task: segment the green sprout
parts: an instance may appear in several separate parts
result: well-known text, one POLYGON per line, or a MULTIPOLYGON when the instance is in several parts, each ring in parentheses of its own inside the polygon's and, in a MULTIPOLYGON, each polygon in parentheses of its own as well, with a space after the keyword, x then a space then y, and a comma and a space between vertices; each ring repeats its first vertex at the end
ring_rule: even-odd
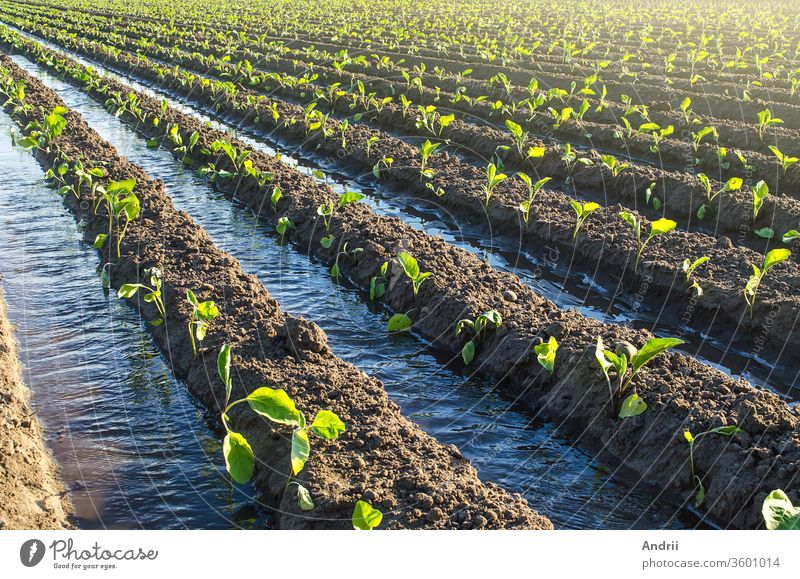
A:
POLYGON ((650 233, 643 243, 641 234, 642 224, 641 218, 636 214, 626 211, 622 211, 619 216, 634 229, 636 236, 637 251, 634 271, 638 271, 638 269, 643 251, 649 242, 655 237, 669 232, 675 229, 678 225, 675 221, 664 218, 651 222, 650 233))
POLYGON ((689 445, 690 451, 690 464, 692 480, 696 490, 695 503, 695 507, 700 507, 704 501, 706 492, 701 477, 697 474, 695 465, 694 456, 695 448, 702 438, 710 434, 715 434, 730 437, 740 432, 745 432, 740 428, 732 424, 731 426, 727 426, 717 427, 694 435, 688 430, 684 431, 684 438, 689 445))
POLYGON ((456 325, 456 335, 459 335, 465 328, 469 328, 472 332, 472 338, 466 342, 461 351, 462 358, 465 364, 469 365, 475 357, 477 344, 491 321, 495 329, 502 325, 502 316, 497 310, 491 309, 478 316, 474 321, 466 318, 458 321, 456 325))
POLYGON ((588 202, 582 205, 580 202, 571 199, 570 203, 577 216, 577 221, 572 235, 572 239, 576 239, 579 231, 590 214, 601 207, 598 203, 592 202, 588 202))
POLYGON ((749 309, 751 319, 753 318, 754 306, 758 290, 761 282, 766 273, 774 266, 786 260, 790 257, 791 253, 788 249, 780 248, 769 251, 766 255, 763 264, 761 268, 751 263, 753 273, 749 278, 743 290, 744 298, 749 309))
POLYGON ((192 290, 187 290, 186 294, 187 302, 193 307, 187 324, 194 355, 198 355, 196 341, 204 341, 208 328, 209 322, 219 316, 219 311, 214 301, 209 301, 199 302, 195 294, 192 290))

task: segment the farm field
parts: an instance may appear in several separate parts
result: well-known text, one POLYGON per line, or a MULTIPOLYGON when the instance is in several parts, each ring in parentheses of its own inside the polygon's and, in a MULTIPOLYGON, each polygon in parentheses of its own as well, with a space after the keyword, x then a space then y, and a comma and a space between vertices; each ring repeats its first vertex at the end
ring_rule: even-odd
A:
MULTIPOLYGON (((21 423, 50 488, 67 490, 35 516, 20 498, 0 508, 2 528, 159 529, 790 529, 800 527, 798 378, 800 298, 800 9, 789 4, 602 2, 386 2, 226 1, 0 0, 0 162, 10 179, 0 198, 0 257, 4 387, 31 391, 36 416, 31 423, 24 405, 1 404, 7 429, 21 423)), ((2 452, 1 496, 19 496, 14 442, 2 452)))

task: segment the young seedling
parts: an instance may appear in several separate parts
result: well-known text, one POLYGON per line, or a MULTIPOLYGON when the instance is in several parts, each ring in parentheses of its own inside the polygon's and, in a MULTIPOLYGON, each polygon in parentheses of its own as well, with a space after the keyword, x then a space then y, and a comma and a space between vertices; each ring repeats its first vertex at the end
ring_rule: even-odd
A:
POLYGON ((800 530, 800 507, 795 507, 784 491, 777 489, 769 493, 762 504, 762 515, 764 519, 765 525, 768 530, 800 530))
POLYGON ((352 516, 352 524, 354 529, 359 530, 371 530, 380 525, 383 516, 381 512, 373 507, 365 501, 360 500, 356 502, 352 516))
POLYGON ((749 310, 751 320, 753 317, 754 305, 759 287, 762 280, 766 273, 774 266, 786 260, 790 257, 791 253, 788 249, 778 248, 770 251, 766 254, 764 262, 761 268, 752 264, 753 273, 749 278, 743 291, 745 300, 749 310))
POLYGON ((691 116, 693 112, 690 107, 692 102, 690 97, 685 97, 682 102, 680 106, 680 111, 681 109, 684 119, 685 123, 687 126, 691 125, 691 116))
POLYGON ((373 174, 376 179, 380 179, 380 175, 382 170, 387 173, 391 170, 391 167, 393 163, 393 157, 384 157, 379 159, 373 167, 373 174))
POLYGON ((312 433, 326 440, 336 440, 346 429, 345 425, 333 411, 324 409, 318 412, 309 427, 304 415, 283 389, 275 389, 264 386, 257 389, 244 398, 231 401, 232 385, 231 367, 232 353, 230 345, 225 344, 222 348, 217 359, 218 374, 226 389, 225 401, 221 415, 221 420, 226 431, 223 443, 223 452, 227 471, 236 483, 245 484, 249 482, 254 472, 255 460, 253 451, 249 443, 243 435, 231 429, 229 413, 237 405, 245 403, 255 412, 278 426, 288 426, 292 428, 290 455, 290 469, 285 488, 295 484, 298 488, 298 503, 302 510, 308 511, 315 508, 310 493, 298 480, 293 480, 303 469, 310 455, 311 448, 309 434, 312 433))
POLYGON ((474 321, 469 319, 462 319, 457 322, 456 327, 456 335, 459 335, 465 328, 469 328, 472 332, 472 338, 466 342, 461 351, 462 359, 467 366, 472 362, 476 353, 476 348, 485 330, 486 330, 490 321, 493 324, 495 329, 502 325, 502 316, 498 311, 491 309, 477 317, 474 321))
POLYGON ((783 124, 783 119, 773 117, 771 112, 769 109, 765 109, 757 114, 758 120, 758 134, 761 141, 763 141, 764 137, 769 126, 776 124, 783 124))
POLYGON ((56 138, 61 135, 67 125, 67 121, 64 115, 69 111, 65 107, 55 106, 49 114, 45 116, 42 122, 34 121, 30 123, 25 127, 24 131, 28 136, 22 138, 17 140, 16 144, 27 150, 37 148, 45 152, 50 152, 50 148, 56 138))
POLYGON ((742 188, 743 183, 743 179, 736 177, 730 178, 721 189, 715 192, 713 191, 710 179, 703 173, 699 173, 697 177, 704 189, 708 200, 708 204, 702 204, 698 209, 696 213, 698 219, 703 219, 711 203, 721 194, 727 192, 734 192, 742 188))
MULTIPOLYGON (((633 380, 640 370, 653 358, 669 349, 684 343, 680 338, 652 338, 639 351, 634 348, 629 352, 622 349, 617 352, 605 348, 601 337, 597 337, 595 357, 601 368, 608 384, 612 408, 616 407, 617 399, 629 389, 633 380), (611 369, 616 372, 618 383, 615 389, 612 385, 610 374, 611 369)), ((619 414, 620 419, 636 416, 644 412, 647 408, 647 404, 634 392, 623 401, 619 414)))
POLYGON ((593 161, 587 157, 578 157, 577 153, 572 148, 571 144, 567 143, 565 146, 564 154, 560 157, 564 164, 567 175, 566 183, 572 183, 572 177, 575 167, 579 164, 586 166, 593 166, 593 161))
POLYGON ((281 188, 275 185, 271 194, 270 199, 271 205, 275 214, 277 211, 277 205, 283 196, 281 188))
POLYGON ((121 253, 121 243, 126 233, 129 223, 139 216, 141 209, 140 201, 133 191, 136 184, 135 178, 119 181, 112 181, 101 191, 106 204, 109 220, 108 222, 108 234, 98 234, 93 244, 96 249, 101 249, 112 234, 116 233, 116 255, 119 260, 121 253), (124 218, 124 224, 120 230, 120 223, 124 218))
POLYGON ((425 178, 431 179, 434 175, 433 170, 427 168, 427 166, 429 159, 440 145, 439 143, 433 143, 428 140, 421 144, 421 155, 420 178, 421 182, 425 178))
POLYGON ((770 149, 782 165, 784 176, 789 167, 797 163, 799 159, 798 158, 783 154, 776 146, 769 146, 770 149))
POLYGON ((525 132, 521 126, 515 122, 509 119, 506 119, 505 123, 511 134, 518 154, 521 159, 526 159, 526 155, 524 153, 525 145, 528 139, 528 132, 525 132))
POLYGON ((600 208, 600 204, 593 202, 589 202, 582 204, 575 200, 570 200, 570 203, 577 216, 577 220, 575 228, 573 232, 572 239, 576 239, 577 235, 579 231, 590 214, 600 208))
POLYGON ((498 173, 496 165, 493 163, 489 163, 486 170, 487 182, 483 187, 485 196, 485 205, 487 208, 490 200, 497 185, 501 182, 507 179, 507 175, 503 173, 498 173))
POLYGON ((380 268, 380 275, 371 277, 370 286, 370 301, 374 301, 384 296, 386 291, 387 273, 389 262, 385 260, 380 268))
POLYGON ((288 216, 283 216, 278 219, 276 226, 276 230, 280 237, 279 241, 282 245, 285 235, 289 229, 295 229, 295 225, 288 216))
POLYGON ((620 163, 616 158, 611 155, 603 155, 601 158, 603 165, 611 172, 613 177, 617 177, 619 173, 629 167, 629 164, 625 163, 620 163))
POLYGON ((340 258, 344 256, 354 261, 356 255, 362 252, 363 248, 357 248, 351 251, 348 251, 348 245, 346 241, 342 247, 341 251, 337 252, 335 261, 330 271, 330 275, 338 282, 341 276, 341 272, 339 264, 340 258))
POLYGON ((421 285, 431 274, 431 272, 421 272, 417 260, 410 254, 406 252, 400 252, 397 256, 398 261, 402 267, 407 277, 411 280, 413 293, 414 297, 417 297, 421 285))
POLYGON ((753 188, 753 221, 755 222, 766 197, 769 193, 769 188, 763 180, 759 180, 753 188))
POLYGON ((141 284, 123 284, 118 291, 118 298, 132 298, 140 289, 143 290, 143 298, 145 302, 154 304, 159 314, 159 318, 149 322, 152 326, 157 327, 162 325, 166 321, 166 316, 162 292, 162 273, 159 268, 154 267, 145 271, 145 275, 149 276, 150 282, 149 286, 141 284))
POLYGON ((711 135, 715 140, 718 139, 718 133, 714 126, 706 126, 698 131, 691 133, 692 139, 692 145, 696 154, 698 152, 701 142, 705 137, 711 135))
POLYGON ((677 227, 677 222, 665 218, 661 218, 655 221, 651 222, 650 232, 647 238, 642 242, 641 234, 642 224, 641 218, 637 215, 630 212, 624 211, 620 213, 620 217, 632 227, 636 235, 636 239, 637 251, 635 265, 635 272, 637 271, 641 260, 642 253, 649 242, 656 236, 668 233, 677 227))
POLYGON ((196 341, 203 341, 207 333, 209 322, 219 316, 219 311, 214 301, 209 301, 199 302, 196 297, 195 293, 191 290, 187 290, 186 297, 188 303, 193 307, 187 325, 190 337, 194 355, 197 356, 197 346, 196 341))
POLYGON ((694 458, 695 447, 702 438, 710 434, 715 434, 730 437, 740 432, 744 432, 741 428, 733 425, 714 428, 694 435, 688 430, 684 431, 684 438, 689 445, 690 453, 690 464, 692 480, 696 490, 695 502, 695 506, 699 508, 704 501, 706 492, 701 477, 696 473, 694 458))
POLYGON ((692 262, 689 258, 683 260, 682 269, 685 275, 685 279, 687 287, 690 290, 694 289, 698 298, 703 295, 703 290, 696 280, 691 279, 696 268, 710 260, 708 256, 703 256, 692 262))
POLYGON ((527 228, 529 220, 530 210, 533 204, 535 197, 541 189, 552 178, 548 177, 545 177, 534 183, 528 175, 522 172, 518 172, 515 176, 524 182, 528 190, 528 199, 521 202, 520 201, 519 208, 523 215, 524 222, 527 228))
POLYGON ((553 375, 556 354, 559 344, 554 336, 550 336, 548 341, 534 346, 534 351, 537 355, 537 360, 542 367, 547 371, 549 376, 553 375))

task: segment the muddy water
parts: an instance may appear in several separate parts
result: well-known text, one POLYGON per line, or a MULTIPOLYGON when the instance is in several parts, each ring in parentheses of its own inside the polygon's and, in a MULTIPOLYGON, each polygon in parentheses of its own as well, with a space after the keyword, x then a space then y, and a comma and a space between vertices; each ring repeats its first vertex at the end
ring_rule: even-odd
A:
POLYGON ((278 245, 273 228, 212 190, 203 179, 174 160, 167 151, 146 149, 143 140, 79 89, 49 75, 19 57, 17 61, 53 88, 123 155, 144 167, 151 176, 163 179, 166 190, 178 208, 191 214, 209 233, 217 244, 240 260, 247 271, 256 274, 287 310, 318 322, 328 334, 331 347, 340 356, 383 380, 391 397, 400 404, 404 412, 442 442, 456 444, 478 469, 482 478, 526 495, 533 507, 549 515, 558 528, 680 528, 701 525, 692 513, 652 501, 642 489, 628 489, 607 469, 561 438, 551 424, 541 423, 494 391, 492 383, 479 376, 465 377, 455 363, 413 336, 386 335, 385 326, 389 313, 368 307, 366 297, 347 285, 334 285, 326 268, 289 247, 278 245))
MULTIPOLYGON (((365 179, 338 173, 336 163, 329 160, 304 156, 302 152, 274 140, 275 135, 262 133, 251 127, 245 127, 246 134, 235 132, 237 136, 252 146, 270 154, 279 153, 284 161, 310 176, 321 169, 336 191, 355 190, 367 195, 366 201, 379 214, 397 217, 417 228, 439 236, 451 243, 480 255, 498 269, 510 272, 561 307, 574 309, 587 316, 607 322, 648 329, 658 335, 680 337, 686 341, 680 350, 736 378, 741 377, 757 386, 766 388, 780 395, 793 404, 798 398, 797 382, 800 372, 793 364, 772 363, 751 352, 738 350, 730 341, 713 337, 698 323, 689 326, 683 321, 664 314, 657 301, 617 292, 616 284, 603 272, 596 270, 597 279, 606 278, 601 284, 579 269, 573 269, 569 256, 561 255, 555 248, 543 247, 536 255, 521 252, 519 247, 505 240, 487 238, 482 228, 465 224, 428 199, 400 194, 375 185, 369 176, 365 179)), ((170 104, 188 114, 193 114, 223 129, 229 129, 237 124, 220 125, 194 106, 167 95, 170 104)), ((92 63, 95 68, 120 79, 141 91, 161 97, 166 95, 159 87, 143 85, 127 77, 116 75, 97 63, 92 63)), ((88 65, 87 60, 69 51, 65 51, 78 61, 88 65)), ((64 50, 47 42, 42 43, 52 48, 64 50)), ((28 61, 19 58, 20 65, 28 61)))
POLYGON ((25 381, 34 391, 35 407, 46 427, 47 440, 61 468, 62 477, 74 501, 80 528, 265 528, 270 515, 240 490, 232 491, 225 476, 219 439, 210 428, 205 414, 174 378, 131 308, 103 291, 96 269, 100 263, 94 250, 82 243, 75 222, 63 207, 58 196, 43 183, 41 169, 29 153, 11 147, 9 117, 0 113, 0 172, 5 175, 0 200, 0 264, 10 319, 16 324, 25 381))

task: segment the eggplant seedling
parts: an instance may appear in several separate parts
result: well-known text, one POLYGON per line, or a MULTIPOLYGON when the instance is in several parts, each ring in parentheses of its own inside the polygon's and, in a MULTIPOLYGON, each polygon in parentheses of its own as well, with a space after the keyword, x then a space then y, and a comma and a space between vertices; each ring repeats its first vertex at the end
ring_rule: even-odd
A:
POLYGON ((769 146, 770 149, 782 165, 784 176, 789 167, 797 163, 799 159, 798 158, 783 154, 776 146, 769 146))
POLYGON ((289 229, 295 229, 295 224, 287 216, 283 216, 278 219, 276 226, 276 230, 280 237, 280 243, 283 243, 285 235, 289 229))
POLYGON ((580 202, 571 199, 570 203, 577 216, 577 221, 573 232, 572 239, 576 239, 577 235, 579 231, 590 214, 600 208, 600 204, 593 202, 588 202, 582 205, 580 202))
POLYGON ((352 524, 355 530, 371 530, 380 525, 383 516, 381 512, 373 507, 365 501, 360 500, 356 502, 352 516, 352 524))
POLYGON ((753 220, 755 223, 759 212, 763 205, 765 199, 769 193, 769 187, 762 179, 753 186, 753 220))
POLYGON ((457 322, 456 327, 456 335, 459 335, 465 328, 469 328, 472 332, 472 338, 466 342, 461 351, 462 358, 465 364, 469 365, 475 357, 477 345, 487 327, 490 321, 493 324, 495 329, 502 325, 502 316, 497 310, 491 309, 477 317, 474 321, 469 319, 462 319, 457 322))
POLYGON ((382 170, 387 173, 390 172, 393 161, 393 157, 384 157, 379 159, 373 167, 373 174, 376 179, 380 179, 380 175, 382 170))
POLYGON ((710 179, 703 173, 699 173, 697 176, 706 194, 708 200, 708 204, 703 204, 697 209, 696 216, 701 220, 703 219, 709 206, 713 202, 716 197, 725 192, 734 192, 742 188, 743 183, 743 179, 736 177, 730 178, 721 189, 715 192, 714 193, 710 179))
POLYGON ((650 233, 643 243, 641 234, 642 224, 641 218, 636 214, 622 210, 620 217, 633 228, 636 235, 636 239, 637 251, 634 271, 638 271, 638 269, 643 251, 649 242, 656 236, 668 233, 677 227, 677 222, 664 218, 651 222, 650 233))
POLYGON ((528 190, 528 199, 521 202, 520 201, 519 208, 523 215, 524 222, 527 228, 529 218, 530 210, 533 204, 535 197, 541 189, 552 178, 548 177, 545 177, 534 183, 528 175, 522 172, 519 172, 514 175, 524 182, 528 190))
POLYGON ((346 241, 342 247, 341 251, 337 252, 334 264, 331 268, 330 274, 337 282, 341 276, 341 272, 339 264, 339 259, 343 256, 348 258, 354 260, 356 255, 362 252, 364 248, 357 248, 351 251, 348 251, 348 245, 346 241))
POLYGON ((692 482, 695 486, 696 491, 695 500, 695 506, 699 508, 704 501, 706 492, 701 477, 697 474, 695 466, 694 457, 695 448, 702 438, 710 434, 715 434, 730 437, 740 432, 744 432, 742 429, 734 425, 717 427, 694 435, 688 430, 684 431, 684 438, 689 445, 690 453, 690 465, 692 482))
POLYGON ((312 433, 326 440, 335 440, 346 430, 345 423, 331 410, 324 409, 319 411, 309 426, 303 413, 283 389, 275 389, 264 386, 255 390, 244 398, 231 401, 232 385, 231 367, 232 353, 230 345, 225 344, 221 349, 217 359, 218 374, 225 387, 225 401, 221 415, 221 420, 226 432, 223 444, 223 452, 227 472, 236 483, 245 484, 249 482, 254 472, 255 458, 251 446, 243 435, 231 429, 229 413, 237 405, 245 403, 255 412, 278 426, 288 426, 292 428, 292 434, 290 452, 290 469, 285 488, 295 484, 298 488, 298 503, 302 510, 308 511, 314 508, 310 492, 298 481, 293 479, 301 472, 309 458, 311 449, 309 434, 312 433))
POLYGON ((426 140, 421 146, 420 182, 425 178, 431 179, 434 174, 432 170, 426 167, 430 158, 440 145, 439 143, 433 143, 429 140, 426 140))
POLYGON ((498 173, 496 165, 493 163, 489 163, 486 170, 487 182, 483 187, 485 196, 485 206, 488 207, 489 202, 497 185, 506 179, 507 179, 507 175, 503 173, 498 173))
POLYGON ((534 351, 537 355, 537 360, 542 367, 547 371, 549 376, 553 375, 556 354, 559 344, 554 336, 550 336, 548 341, 534 346, 534 351))
POLYGON ((773 117, 771 112, 769 109, 765 109, 757 113, 758 123, 758 132, 759 138, 762 142, 769 126, 776 124, 783 124, 783 119, 773 117))
POLYGON ((749 310, 751 320, 753 317, 753 311, 758 289, 763 278, 768 271, 774 266, 784 261, 790 257, 791 253, 788 249, 778 248, 770 251, 766 254, 764 262, 761 268, 752 264, 753 273, 749 278, 743 291, 745 300, 749 310))
POLYGON ((370 286, 370 301, 374 301, 384 296, 386 291, 387 273, 389 263, 388 261, 384 261, 380 268, 380 275, 371 277, 370 286))
POLYGON ((121 255, 121 243, 126 233, 129 223, 139 216, 141 209, 140 201, 133 191, 136 184, 135 178, 119 181, 112 181, 101 191, 106 204, 108 215, 108 234, 98 234, 93 244, 96 249, 101 249, 112 234, 116 233, 116 255, 119 259, 121 255), (120 230, 120 223, 124 217, 124 224, 120 230))
POLYGON ((689 258, 683 260, 682 269, 685 275, 685 279, 687 287, 690 290, 694 289, 698 298, 703 295, 703 290, 696 280, 691 279, 696 268, 710 260, 708 256, 703 256, 692 262, 689 258))
POLYGON ((418 294, 420 286, 432 273, 430 272, 421 272, 420 268, 416 259, 410 254, 406 252, 400 252, 397 256, 398 261, 402 267, 407 277, 411 280, 413 293, 415 299, 418 294))
POLYGON ((515 122, 509 119, 506 119, 505 123, 513 138, 516 149, 520 158, 525 160, 526 156, 524 153, 525 145, 528 139, 528 132, 525 132, 521 126, 515 122))
POLYGON ((601 158, 603 165, 611 172, 613 177, 617 177, 619 173, 629 167, 629 164, 625 163, 620 163, 614 156, 610 155, 603 155, 601 158))
POLYGON ((197 356, 197 348, 196 341, 203 341, 207 333, 209 322, 219 316, 219 311, 214 301, 210 301, 199 302, 195 294, 192 290, 187 290, 186 296, 188 303, 193 307, 187 324, 194 355, 197 356))
POLYGON ((768 530, 800 530, 800 507, 795 507, 784 491, 777 489, 769 493, 762 504, 762 515, 764 519, 765 525, 768 530))
MULTIPOLYGON (((606 349, 601 337, 598 336, 595 349, 595 357, 601 368, 608 384, 612 408, 616 408, 616 400, 629 389, 634 378, 647 363, 659 354, 685 342, 679 338, 654 338, 648 341, 641 349, 637 350, 631 346, 627 348, 619 348, 615 351, 606 349), (618 382, 615 389, 612 385, 610 374, 611 369, 615 371, 618 382)), ((639 415, 647 409, 647 404, 634 392, 623 401, 619 414, 620 419, 639 415)))
POLYGON ((145 302, 154 304, 160 316, 158 319, 150 321, 150 325, 157 327, 162 325, 166 321, 166 316, 162 291, 163 277, 160 269, 154 267, 144 271, 150 280, 150 285, 138 284, 123 284, 118 291, 118 298, 132 298, 140 289, 143 290, 143 298, 145 302))
POLYGON ((586 166, 593 166, 593 161, 587 157, 578 157, 577 153, 572 148, 571 144, 567 143, 565 146, 564 152, 561 158, 566 170, 567 176, 566 182, 571 184, 573 177, 574 168, 579 164, 586 166))

